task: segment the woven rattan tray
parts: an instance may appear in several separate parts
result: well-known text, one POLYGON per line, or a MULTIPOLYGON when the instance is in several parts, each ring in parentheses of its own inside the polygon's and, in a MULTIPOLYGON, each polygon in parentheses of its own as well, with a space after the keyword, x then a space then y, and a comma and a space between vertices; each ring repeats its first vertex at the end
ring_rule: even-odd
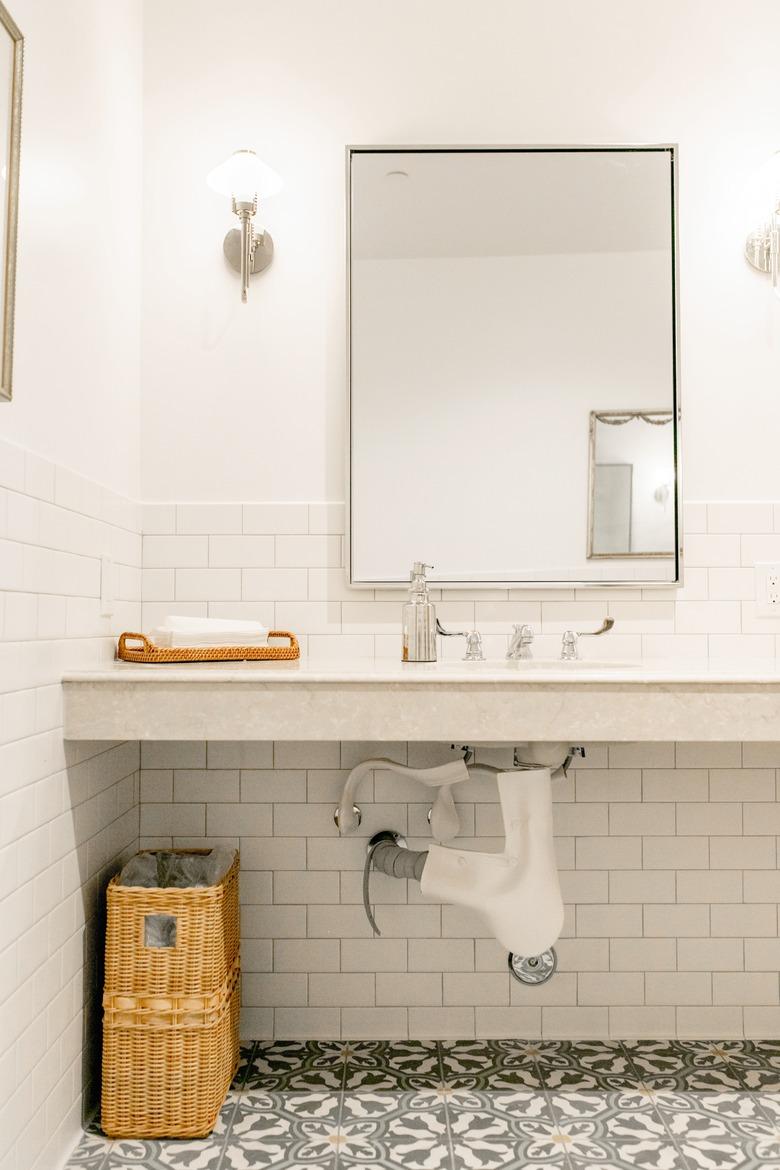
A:
POLYGON ((125 661, 145 664, 208 661, 263 660, 297 660, 300 656, 299 644, 295 635, 289 631, 271 630, 268 638, 289 638, 289 646, 273 646, 267 645, 251 646, 179 647, 158 647, 142 633, 126 632, 121 634, 118 641, 117 657, 125 661), (141 645, 134 648, 128 645, 129 640, 137 642, 141 645))

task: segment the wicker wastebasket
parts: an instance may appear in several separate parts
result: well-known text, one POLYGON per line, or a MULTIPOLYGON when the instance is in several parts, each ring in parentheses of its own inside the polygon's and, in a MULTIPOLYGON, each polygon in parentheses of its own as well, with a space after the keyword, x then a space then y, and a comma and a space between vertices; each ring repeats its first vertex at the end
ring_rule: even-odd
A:
POLYGON ((103 1039, 101 1124, 109 1137, 197 1137, 211 1133, 237 1067, 240 997, 238 880, 238 853, 223 879, 213 886, 181 888, 150 888, 120 885, 116 876, 107 889, 107 923, 103 1039), (172 925, 170 946, 146 946, 148 922, 161 916, 172 925))

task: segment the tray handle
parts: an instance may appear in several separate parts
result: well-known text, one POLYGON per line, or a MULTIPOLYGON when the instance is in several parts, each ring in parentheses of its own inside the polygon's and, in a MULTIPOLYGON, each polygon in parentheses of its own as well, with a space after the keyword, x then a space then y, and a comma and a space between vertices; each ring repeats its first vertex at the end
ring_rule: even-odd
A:
POLYGON ((270 630, 267 638, 288 638, 290 645, 290 649, 294 651, 298 656, 299 652, 299 644, 297 638, 294 633, 284 630, 270 630))
POLYGON ((143 633, 125 632, 119 636, 117 653, 120 658, 124 656, 128 651, 134 653, 150 651, 154 649, 153 645, 147 637, 143 633), (140 642, 141 646, 128 646, 128 640, 132 640, 140 642))

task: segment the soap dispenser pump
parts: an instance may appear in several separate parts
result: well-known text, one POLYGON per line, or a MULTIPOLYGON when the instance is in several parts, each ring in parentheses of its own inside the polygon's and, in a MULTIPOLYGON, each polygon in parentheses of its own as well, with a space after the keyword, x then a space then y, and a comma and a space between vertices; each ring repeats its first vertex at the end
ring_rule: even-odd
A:
POLYGON ((430 600, 426 571, 434 566, 415 561, 411 570, 409 601, 403 606, 402 621, 402 662, 435 662, 437 658, 437 624, 435 604, 430 600))

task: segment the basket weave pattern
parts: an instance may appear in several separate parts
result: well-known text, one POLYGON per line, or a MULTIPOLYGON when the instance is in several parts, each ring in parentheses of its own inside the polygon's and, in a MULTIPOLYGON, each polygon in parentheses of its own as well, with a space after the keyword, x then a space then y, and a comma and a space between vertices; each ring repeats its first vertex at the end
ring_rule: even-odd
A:
POLYGON ((107 1137, 200 1137, 212 1132, 238 1064, 240 997, 240 968, 237 961, 219 994, 209 997, 136 997, 131 1008, 124 997, 105 994, 101 1126, 107 1137))
POLYGON ((207 995, 218 991, 228 976, 239 951, 238 855, 221 882, 212 887, 172 888, 159 889, 121 886, 115 876, 107 888, 107 928, 105 974, 105 990, 122 995, 207 995), (176 946, 169 948, 145 947, 144 942, 145 916, 162 914, 176 917, 176 946))
POLYGON ((213 887, 169 888, 125 887, 113 878, 107 889, 107 925, 103 1036, 101 1125, 108 1137, 200 1137, 212 1132, 238 1064, 240 989, 238 881, 238 854, 222 880, 213 887), (168 947, 145 946, 145 918, 165 914, 175 918, 175 944, 168 947))
POLYGON ((273 630, 268 633, 268 638, 286 638, 290 641, 288 646, 271 646, 267 645, 251 646, 177 647, 158 647, 142 633, 123 632, 118 639, 117 657, 125 661, 148 664, 205 661, 278 660, 296 660, 300 658, 300 648, 296 636, 289 631, 273 630), (141 643, 134 648, 128 645, 129 640, 141 643))

